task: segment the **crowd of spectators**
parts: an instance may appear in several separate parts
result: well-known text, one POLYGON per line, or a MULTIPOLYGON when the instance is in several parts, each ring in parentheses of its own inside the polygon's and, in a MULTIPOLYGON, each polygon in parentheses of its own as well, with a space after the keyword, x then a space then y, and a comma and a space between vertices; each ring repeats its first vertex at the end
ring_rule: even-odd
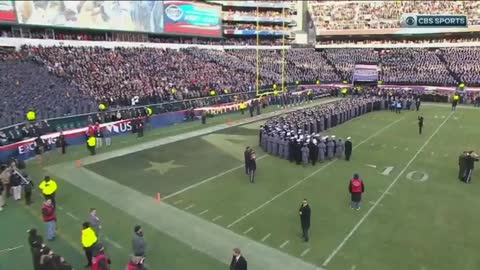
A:
POLYGON ((323 30, 372 29, 397 28, 401 28, 401 16, 408 13, 415 14, 459 14, 467 16, 469 25, 480 25, 480 2, 478 1, 363 1, 318 1, 309 1, 310 5, 310 10, 317 30, 323 30))
MULTIPOLYGON (((145 34, 131 33, 121 33, 114 36, 103 33, 89 33, 74 31, 67 31, 55 30, 55 35, 49 35, 43 30, 37 30, 24 33, 22 37, 26 38, 45 39, 68 40, 97 41, 119 41, 140 42, 163 43, 186 44, 213 45, 234 45, 238 46, 253 45, 257 45, 257 40, 256 36, 229 36, 225 38, 190 37, 174 37, 150 36, 145 34)), ((277 36, 262 36, 259 41, 259 45, 274 46, 279 46, 283 44, 282 38, 277 36)), ((14 37, 13 32, 4 29, 1 33, 1 37, 14 37)), ((286 39, 284 44, 289 44, 290 40, 286 39)))
MULTIPOLYGON (((117 48, 113 50, 97 47, 25 47, 20 52, 0 53, 0 91, 5 98, 0 113, 0 125, 5 126, 23 121, 26 111, 33 109, 37 111, 37 117, 42 119, 97 111, 98 103, 105 103, 110 108, 130 106, 134 97, 139 97, 137 105, 184 101, 192 99, 210 97, 210 90, 215 90, 219 95, 245 93, 256 89, 257 77, 257 58, 260 71, 258 78, 261 87, 270 87, 274 84, 280 84, 283 78, 287 84, 303 83, 351 81, 355 64, 377 64, 380 69, 378 78, 386 84, 401 84, 446 85, 455 86, 462 82, 470 86, 480 85, 480 70, 478 65, 480 58, 480 48, 458 48, 436 49, 409 48, 376 50, 370 49, 324 49, 317 51, 311 48, 294 48, 286 50, 258 50, 259 54, 258 59, 256 50, 212 50, 192 48, 178 50, 146 48, 117 48)), ((199 101, 182 104, 181 109, 205 105, 199 101)))
POLYGON ((230 10, 222 12, 223 18, 225 20, 227 20, 237 16, 244 17, 252 17, 257 18, 255 17, 272 18, 281 19, 285 16, 286 18, 291 19, 291 15, 292 15, 296 12, 293 10, 288 9, 283 15, 282 10, 278 10, 274 11, 270 10, 261 10, 258 14, 256 10, 230 10))
POLYGON ((377 64, 379 61, 379 57, 378 52, 372 49, 366 48, 364 49, 334 49, 324 50, 323 53, 328 60, 333 63, 337 70, 340 74, 343 80, 347 80, 352 78, 355 64, 377 64))
POLYGON ((439 50, 438 53, 443 56, 449 70, 458 76, 458 79, 468 85, 474 85, 480 83, 480 48, 476 47, 464 47, 462 48, 444 48, 439 50))
MULTIPOLYGON (((257 30, 257 24, 252 22, 253 23, 224 23, 224 29, 246 30, 257 30)), ((285 28, 284 26, 280 24, 281 25, 258 25, 259 30, 279 31, 287 31, 289 30, 287 26, 285 24, 285 28)))
POLYGON ((445 43, 445 44, 450 43, 476 42, 480 42, 480 35, 475 37, 461 38, 442 38, 420 39, 387 39, 377 40, 373 39, 359 40, 344 40, 346 39, 340 40, 322 40, 317 42, 317 45, 326 45, 343 44, 341 45, 350 44, 359 44, 357 45, 366 44, 422 44, 445 43))
POLYGON ((444 85, 457 85, 458 83, 449 71, 445 63, 440 60, 436 52, 431 50, 420 48, 410 48, 406 49, 398 49, 382 50, 380 53, 380 61, 381 67, 380 78, 384 83, 403 84, 444 85))

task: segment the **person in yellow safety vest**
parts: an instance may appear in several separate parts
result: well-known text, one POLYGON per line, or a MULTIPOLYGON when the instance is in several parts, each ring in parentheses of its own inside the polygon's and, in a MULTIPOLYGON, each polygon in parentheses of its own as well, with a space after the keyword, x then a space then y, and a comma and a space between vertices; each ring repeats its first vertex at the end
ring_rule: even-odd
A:
POLYGON ((348 92, 349 91, 345 88, 344 88, 341 93, 342 93, 343 97, 347 97, 346 96, 348 92))
POLYGON ((153 110, 151 108, 147 107, 146 110, 146 112, 147 116, 151 116, 153 114, 153 110))
POLYGON ((35 121, 36 119, 36 115, 35 111, 31 110, 29 110, 26 115, 27 120, 30 121, 35 121))
POLYGON ((312 90, 308 90, 307 95, 309 101, 312 101, 313 99, 313 91, 312 90))
POLYGON ((81 232, 81 239, 82 245, 84 249, 88 264, 84 267, 91 267, 92 263, 92 252, 94 248, 97 243, 97 236, 94 230, 90 227, 90 223, 88 222, 84 222, 82 226, 83 228, 81 232))
POLYGON ((240 107, 241 114, 243 115, 247 107, 246 103, 244 102, 242 102, 239 107, 240 107))
POLYGON ((39 188, 41 191, 45 199, 46 200, 50 199, 54 208, 56 207, 56 204, 55 195, 58 187, 56 181, 52 179, 48 176, 45 176, 43 181, 40 183, 39 188))
POLYGON ((453 97, 452 106, 452 110, 456 110, 456 105, 457 107, 460 98, 459 94, 455 94, 453 97))
POLYGON ((91 155, 95 155, 96 153, 95 149, 96 147, 96 140, 95 136, 90 136, 87 140, 87 147, 90 152, 91 155))

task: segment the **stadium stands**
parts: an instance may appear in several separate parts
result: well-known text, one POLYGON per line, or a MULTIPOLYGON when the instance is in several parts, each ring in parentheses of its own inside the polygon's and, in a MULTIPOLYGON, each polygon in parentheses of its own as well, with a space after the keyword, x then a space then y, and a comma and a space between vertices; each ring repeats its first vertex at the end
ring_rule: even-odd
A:
POLYGON ((478 1, 363 1, 318 1, 309 1, 309 6, 317 31, 328 30, 371 29, 400 28, 400 17, 405 13, 422 14, 463 14, 467 16, 469 21, 469 25, 480 25, 480 2, 478 1))
MULTIPOLYGON (((130 105, 132 97, 139 96, 140 100, 139 104, 147 104, 177 101, 209 96, 209 90, 216 90, 219 95, 225 93, 241 93, 255 90, 256 80, 256 63, 257 59, 255 50, 211 50, 191 48, 182 50, 142 48, 131 49, 119 48, 112 50, 101 48, 45 47, 28 47, 17 53, 3 54, 0 63, 1 72, 5 75, 0 78, 0 90, 7 99, 0 118, 2 126, 14 124, 23 121, 24 113, 30 108, 36 108, 40 118, 58 117, 66 115, 96 111, 99 102, 104 102, 111 107, 130 105)), ((297 81, 303 83, 351 81, 354 64, 363 63, 378 64, 380 68, 379 79, 387 84, 457 86, 461 81, 472 87, 480 84, 480 70, 478 64, 480 57, 480 48, 449 48, 439 49, 403 48, 377 50, 371 49, 323 49, 319 51, 312 49, 290 49, 286 51, 285 79, 287 83, 293 84, 297 81)), ((260 50, 260 85, 267 87, 282 81, 282 50, 260 50)))

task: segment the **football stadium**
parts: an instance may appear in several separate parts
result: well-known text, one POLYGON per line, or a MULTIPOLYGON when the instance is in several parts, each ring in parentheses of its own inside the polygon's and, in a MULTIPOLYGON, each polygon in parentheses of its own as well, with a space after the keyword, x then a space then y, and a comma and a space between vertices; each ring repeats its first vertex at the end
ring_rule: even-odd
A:
POLYGON ((479 159, 480 75, 480 1, 89 1, 0 1, 0 145, 0 269, 37 270, 166 270, 249 270, 480 270, 480 235, 476 230, 480 200, 479 174, 475 167, 479 159))

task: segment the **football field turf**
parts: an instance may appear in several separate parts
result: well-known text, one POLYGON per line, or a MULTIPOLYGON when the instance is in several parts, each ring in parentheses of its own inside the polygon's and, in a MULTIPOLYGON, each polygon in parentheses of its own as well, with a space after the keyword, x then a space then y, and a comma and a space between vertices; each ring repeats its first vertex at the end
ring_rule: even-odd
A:
POLYGON ((104 238, 113 257, 122 264, 122 259, 128 256, 133 225, 139 223, 145 226, 147 240, 149 244, 149 263, 152 269, 226 269, 232 247, 239 246, 244 252, 253 270, 277 265, 266 257, 282 262, 286 267, 279 269, 316 269, 419 269, 480 269, 480 260, 475 252, 480 248, 480 236, 476 231, 476 224, 480 219, 476 213, 480 203, 476 172, 470 185, 458 182, 458 155, 464 150, 477 150, 480 145, 478 141, 478 109, 466 108, 452 112, 447 105, 422 106, 421 114, 425 119, 424 133, 419 135, 417 129, 417 113, 412 111, 395 114, 387 111, 370 113, 332 129, 326 133, 342 138, 352 136, 354 148, 352 161, 335 160, 305 167, 265 154, 258 146, 258 129, 261 122, 238 126, 150 148, 140 147, 116 157, 113 152, 110 158, 86 163, 83 168, 76 168, 74 162, 52 162, 46 170, 60 180, 63 189, 59 199, 63 206, 60 213, 68 226, 61 226, 62 237, 68 245, 58 244, 60 248, 81 254, 78 248, 80 225, 90 207, 95 206, 103 217, 105 232, 104 238), (361 210, 356 211, 349 208, 348 181, 354 173, 359 173, 365 182, 366 192, 363 197, 361 210), (312 211, 311 239, 309 243, 302 242, 298 210, 302 198, 308 198, 312 211), (249 184, 243 166, 243 150, 248 144, 257 150, 257 175, 255 184, 249 184), (154 201, 158 192, 162 196, 162 202, 154 201))

